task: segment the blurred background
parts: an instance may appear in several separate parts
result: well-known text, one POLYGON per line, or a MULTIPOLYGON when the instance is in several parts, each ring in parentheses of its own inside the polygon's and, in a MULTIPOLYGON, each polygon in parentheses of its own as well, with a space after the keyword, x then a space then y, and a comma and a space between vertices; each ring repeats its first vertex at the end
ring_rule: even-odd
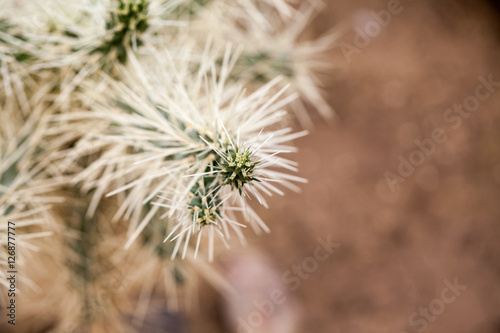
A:
POLYGON ((285 200, 275 198, 270 200, 271 209, 259 212, 273 232, 268 235, 249 237, 250 248, 240 250, 245 255, 223 257, 217 265, 231 278, 241 297, 224 299, 208 285, 200 286, 200 310, 188 316, 189 332, 309 332, 376 333, 427 332, 500 333, 500 91, 493 91, 473 112, 447 113, 448 109, 474 95, 480 76, 500 83, 499 1, 401 1, 398 14, 362 47, 355 46, 356 28, 361 29, 374 20, 372 11, 386 10, 393 1, 331 0, 315 21, 311 32, 319 35, 342 21, 354 25, 342 40, 351 52, 349 58, 340 47, 331 51, 331 58, 338 62, 338 72, 325 76, 327 94, 339 117, 330 125, 318 118, 310 135, 297 141, 300 151, 295 157, 300 164, 301 176, 309 179, 301 194, 288 194, 285 200), (419 153, 412 154, 419 164, 403 181, 395 181, 394 192, 386 179, 386 171, 398 176, 400 156, 408 162, 412 152, 420 150, 414 140, 426 141, 438 127, 444 131, 444 142, 437 143, 430 154, 425 154, 423 162, 418 161, 419 153), (329 235, 339 245, 327 259, 315 265, 307 258, 313 256, 319 237, 325 239, 329 235), (270 299, 270 292, 278 284, 286 293, 286 302, 275 306, 270 316, 261 315, 271 307, 259 309, 254 303, 270 299), (295 291, 296 283, 286 282, 292 266, 305 264, 311 271, 295 291), (247 322, 234 331, 234 317, 247 322), (444 120, 445 115, 458 117, 453 122, 444 120), (449 285, 459 285, 454 294, 449 285))

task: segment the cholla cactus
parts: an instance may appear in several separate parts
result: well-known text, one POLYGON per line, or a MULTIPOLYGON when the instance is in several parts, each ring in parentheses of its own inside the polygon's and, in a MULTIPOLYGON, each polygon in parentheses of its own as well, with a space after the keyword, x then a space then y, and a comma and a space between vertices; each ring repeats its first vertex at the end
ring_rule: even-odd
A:
POLYGON ((223 290, 225 285, 198 253, 206 254, 210 261, 214 259, 219 242, 229 247, 234 236, 245 243, 245 228, 249 226, 257 233, 270 231, 254 209, 257 203, 267 207, 267 196, 286 194, 284 189, 299 190, 298 184, 306 181, 296 175, 299 166, 287 157, 296 150, 291 142, 307 133, 291 130, 289 111, 294 111, 304 125, 310 124, 304 103, 313 104, 325 118, 331 117, 332 111, 321 96, 317 73, 332 65, 322 61, 322 53, 336 42, 336 33, 310 42, 299 38, 318 7, 314 0, 303 6, 288 0, 80 0, 20 1, 8 0, 0 19, 0 105, 5 109, 6 123, 0 123, 0 234, 5 230, 6 221, 13 220, 31 233, 28 237, 51 236, 39 239, 41 261, 31 266, 44 290, 40 295, 30 294, 25 298, 38 307, 54 299, 55 327, 63 332, 75 332, 87 328, 98 331, 131 331, 144 320, 153 291, 163 291, 168 307, 177 308, 179 304, 177 286, 189 294, 198 271, 223 290), (108 278, 116 272, 127 286, 114 291, 105 307, 88 302, 110 289, 108 278), (59 278, 51 282, 42 272, 45 267, 59 271, 59 278), (132 316, 134 323, 119 323, 124 316, 132 316), (69 309, 80 303, 85 307, 69 313, 69 309), (57 301, 68 294, 66 304, 57 301), (126 301, 138 297, 139 303, 126 301), (133 275, 131 265, 139 270, 133 275), (57 189, 59 196, 49 194, 57 189))
POLYGON ((311 127, 312 123, 307 111, 306 103, 312 105, 324 119, 331 120, 334 116, 334 112, 323 96, 320 74, 332 72, 336 67, 335 60, 326 52, 336 46, 339 39, 346 28, 342 25, 313 40, 304 39, 306 27, 323 4, 319 1, 305 2, 296 10, 287 1, 237 1, 238 5, 231 1, 216 2, 201 14, 192 24, 191 30, 198 39, 205 40, 208 36, 212 36, 215 44, 224 44, 229 41, 242 47, 242 54, 233 68, 230 79, 240 82, 245 82, 251 87, 258 87, 277 76, 285 78, 278 87, 290 86, 289 91, 298 93, 299 98, 289 105, 303 126, 311 127))
MULTIPOLYGON (((109 188, 115 187, 107 196, 124 192, 126 196, 115 218, 132 217, 131 225, 133 232, 127 246, 131 244, 162 207, 166 208, 167 225, 174 225, 169 237, 177 233, 177 245, 185 241, 183 253, 184 258, 191 236, 198 234, 195 256, 203 234, 209 237, 209 259, 213 258, 214 234, 224 242, 230 237, 229 230, 233 230, 241 237, 242 224, 236 221, 235 213, 239 211, 256 231, 269 229, 246 202, 250 196, 267 207, 264 195, 283 194, 274 184, 278 184, 295 189, 293 182, 305 180, 279 170, 296 171, 295 163, 277 155, 294 151, 293 147, 283 144, 306 133, 292 133, 291 128, 268 129, 281 123, 286 112, 281 109, 295 99, 294 95, 283 97, 286 89, 272 93, 280 78, 272 81, 250 95, 244 95, 242 89, 232 84, 224 85, 237 57, 227 49, 222 68, 216 77, 208 78, 205 71, 215 74, 216 63, 205 59, 196 74, 184 77, 189 71, 176 68, 167 59, 171 58, 167 51, 157 52, 155 67, 147 69, 136 67, 134 72, 126 73, 124 81, 109 88, 108 95, 89 112, 81 113, 77 123, 88 117, 99 118, 108 124, 101 133, 93 133, 88 140, 99 146, 108 145, 107 152, 81 172, 74 180, 84 182, 83 188, 96 188, 95 197, 97 201, 109 188), (144 205, 156 198, 151 209, 147 210, 144 205)), ((171 255, 176 256, 178 246, 171 255)), ((131 62, 138 63, 132 55, 131 62)))
MULTIPOLYGON (((37 47, 26 40, 21 28, 13 23, 7 18, 0 17, 0 106, 7 117, 12 117, 11 121, 16 122, 20 121, 21 117, 14 114, 19 113, 25 117, 29 116, 31 109, 28 101, 29 91, 34 82, 33 78, 29 74, 26 65, 31 63, 36 58, 38 51, 37 47)), ((2 133, 6 133, 10 130, 6 125, 1 127, 2 133)))
MULTIPOLYGON (((51 236, 53 219, 50 213, 51 205, 64 200, 53 192, 61 186, 59 182, 45 178, 41 166, 33 163, 36 151, 32 149, 41 129, 34 129, 31 136, 12 136, 6 137, 4 133, 0 133, 0 263, 0 286, 5 286, 8 290, 6 271, 17 271, 24 272, 24 266, 33 259, 33 253, 38 252, 40 247, 32 243, 34 239, 51 236)), ((18 284, 18 288, 31 289, 37 286, 26 276, 21 275, 22 284, 18 284)), ((0 304, 3 306, 7 304, 6 295, 2 293, 0 304)), ((28 129, 17 127, 18 134, 25 132, 28 129)))

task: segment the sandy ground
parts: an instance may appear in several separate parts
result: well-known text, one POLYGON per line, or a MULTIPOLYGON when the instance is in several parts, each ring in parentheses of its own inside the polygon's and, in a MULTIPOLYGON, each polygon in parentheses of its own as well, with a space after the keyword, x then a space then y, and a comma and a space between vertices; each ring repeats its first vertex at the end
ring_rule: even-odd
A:
MULTIPOLYGON (((301 152, 295 156, 301 167, 300 175, 309 179, 301 194, 287 194, 286 199, 276 198, 269 201, 271 208, 260 212, 273 231, 270 235, 250 238, 251 247, 268 257, 278 277, 311 255, 318 244, 317 238, 329 236, 341 245, 305 279, 297 290, 290 291, 284 307, 297 304, 298 332, 352 333, 423 332, 489 333, 500 332, 500 153, 500 86, 481 102, 477 110, 448 122, 444 118, 448 109, 474 95, 480 76, 500 82, 498 17, 491 7, 479 1, 458 2, 404 1, 402 12, 393 16, 389 24, 348 62, 339 49, 333 50, 331 57, 339 59, 339 70, 328 78, 328 96, 339 117, 331 127, 318 119, 311 135, 296 142, 301 152), (415 169, 392 192, 384 176, 387 171, 397 174, 401 156, 405 159, 418 158, 416 140, 430 140, 435 129, 441 129, 441 140, 415 169), (451 295, 447 282, 466 286, 451 295), (418 312, 432 307, 428 315, 418 312)), ((318 34, 343 19, 354 17, 362 24, 370 11, 387 8, 388 1, 346 1, 331 1, 321 14, 316 27, 318 34)), ((192 332, 223 332, 220 306, 223 302, 209 287, 202 287, 203 312, 190 318, 192 332)), ((352 32, 344 38, 344 42, 354 45, 352 32)))

